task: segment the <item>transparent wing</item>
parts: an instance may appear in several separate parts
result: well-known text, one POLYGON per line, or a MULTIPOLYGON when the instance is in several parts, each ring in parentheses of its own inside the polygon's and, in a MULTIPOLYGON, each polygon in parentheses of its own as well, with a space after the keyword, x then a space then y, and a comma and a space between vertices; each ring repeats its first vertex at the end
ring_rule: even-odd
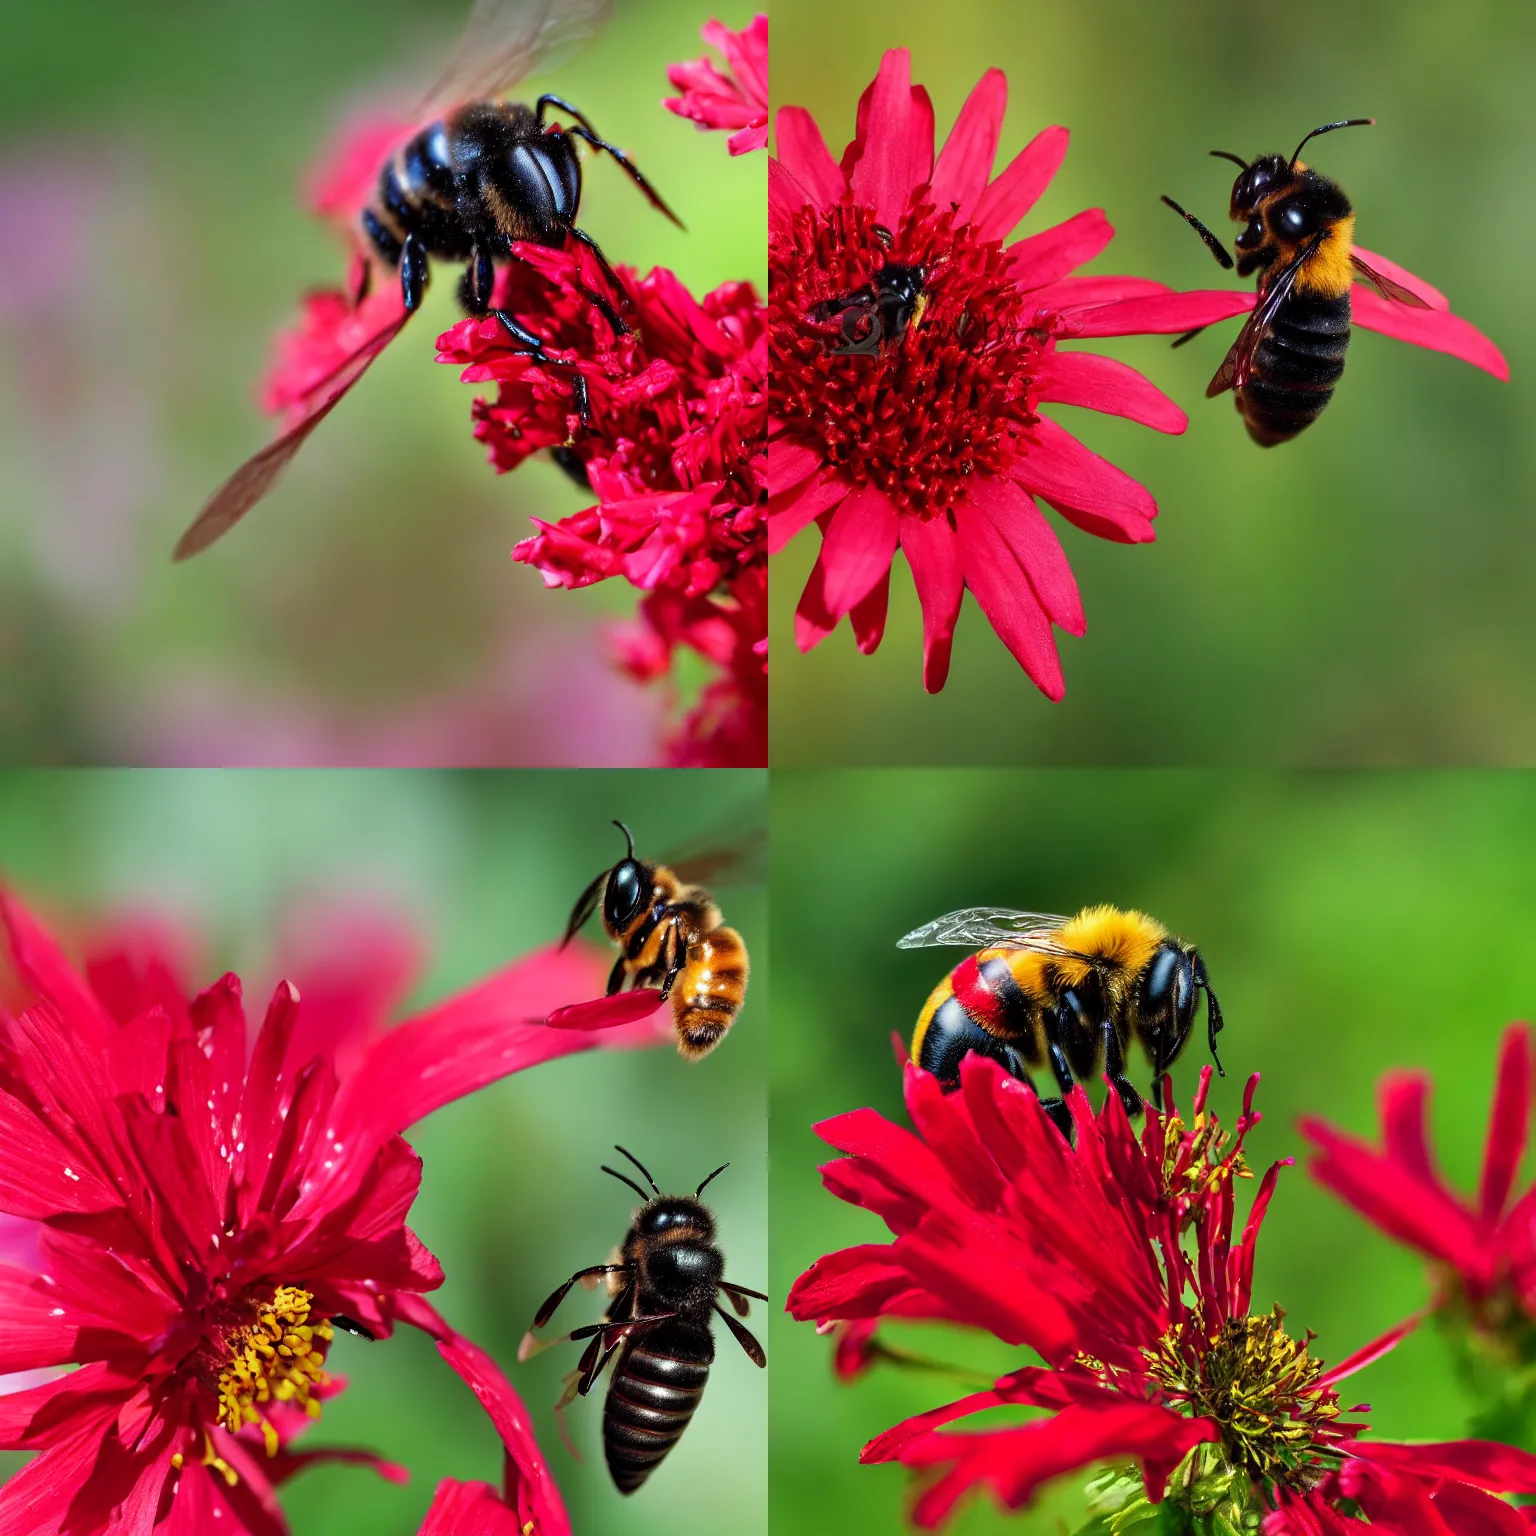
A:
POLYGON ((555 67, 608 20, 613 0, 477 0, 445 71, 424 99, 419 113, 425 122, 461 103, 500 97, 540 66, 555 67))
POLYGON ((173 559, 180 563, 206 549, 234 527, 273 487, 312 433, 349 392, 410 317, 411 311, 404 311, 352 352, 315 390, 310 410, 293 426, 240 466, 212 495, 174 548, 173 559))
POLYGON ((1433 307, 1426 300, 1403 285, 1371 267, 1356 254, 1352 253, 1351 262, 1356 275, 1373 285, 1386 299, 1404 306, 1429 309, 1433 307))
POLYGON ((1271 281, 1262 291, 1258 302, 1207 388, 1207 399, 1230 389, 1241 389, 1248 381, 1252 372, 1254 357, 1260 344, 1284 301, 1294 286, 1301 269, 1316 247, 1319 238, 1314 237, 1271 281))
POLYGON ((1091 959, 1063 946, 1051 936, 1069 921, 1063 916, 985 907, 951 912, 907 934, 897 942, 900 949, 953 945, 976 949, 997 946, 1025 949, 1062 958, 1091 959))
POLYGON ((679 858, 662 860, 684 883, 701 885, 754 886, 764 884, 767 840, 765 829, 760 825, 741 829, 688 850, 679 858))

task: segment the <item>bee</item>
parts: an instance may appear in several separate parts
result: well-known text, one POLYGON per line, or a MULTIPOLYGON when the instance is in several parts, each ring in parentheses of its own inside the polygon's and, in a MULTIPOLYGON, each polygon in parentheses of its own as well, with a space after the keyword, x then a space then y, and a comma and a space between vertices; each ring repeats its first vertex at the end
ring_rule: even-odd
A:
MULTIPOLYGON (((1368 265, 1353 247, 1354 212, 1339 185, 1299 161, 1300 151, 1311 138, 1345 127, 1371 125, 1374 118, 1330 122, 1309 132, 1289 160, 1275 154, 1247 161, 1227 151, 1210 152, 1241 167, 1230 196, 1230 217, 1245 227, 1235 238, 1237 275, 1259 274, 1255 306, 1206 390, 1209 399, 1231 388, 1251 439, 1265 447, 1287 441, 1313 422, 1326 406, 1343 371, 1351 327, 1350 288, 1357 277, 1370 282, 1389 300, 1412 307, 1428 308, 1423 298, 1368 265)), ((1198 218, 1164 195, 1164 201, 1196 230, 1222 268, 1232 270, 1235 261, 1216 237, 1198 218)), ((1200 326, 1173 343, 1182 346, 1205 328, 1200 326)))
POLYGON ((626 1496, 638 1489, 681 1437, 701 1400, 715 1354, 711 1313, 718 1313, 749 1358, 760 1368, 766 1365, 765 1352, 753 1334, 717 1303, 717 1292, 724 1292, 738 1316, 748 1316, 750 1298, 766 1301, 767 1295, 723 1280, 724 1259, 716 1243, 714 1218, 699 1196, 728 1163, 708 1174, 693 1195, 664 1196, 645 1167, 623 1147, 615 1148, 640 1171, 651 1187, 649 1194, 626 1174, 604 1165, 602 1169, 633 1189, 643 1201, 623 1241, 618 1262, 590 1267, 570 1277, 544 1301, 519 1348, 520 1361, 546 1346, 532 1335, 550 1319, 574 1283, 605 1277, 611 1298, 602 1322, 573 1330, 570 1340, 590 1339, 558 1407, 588 1394, 610 1359, 618 1355, 605 1402, 603 1432, 606 1462, 615 1485, 626 1496))
MULTIPOLYGON (((868 284, 848 294, 825 300, 811 307, 809 318, 818 324, 838 320, 843 344, 826 347, 830 355, 877 355, 883 348, 898 343, 909 327, 920 324, 929 299, 925 286, 930 274, 925 267, 885 261, 868 284)), ((895 240, 890 230, 876 224, 873 231, 884 248, 889 249, 895 240)))
MULTIPOLYGON (((1161 1110, 1162 1076, 1182 1050, 1191 1031, 1201 991, 1206 996, 1209 1047, 1220 1072, 1215 1040, 1224 1023, 1200 953, 1146 914, 1102 905, 1085 908, 1072 918, 994 908, 973 908, 946 914, 900 939, 900 949, 964 943, 979 949, 945 976, 928 998, 913 1033, 910 1058, 950 1090, 959 1086, 961 1060, 974 1051, 1000 1062, 1010 1074, 1034 1087, 1028 1068, 1048 1064, 1062 1097, 1101 1065, 1131 1115, 1142 1109, 1142 1098, 1126 1076, 1125 1054, 1133 1037, 1140 1041, 1153 1066, 1152 1101, 1161 1110)), ((1060 1097, 1044 1104, 1065 1130, 1071 1121, 1060 1097)))
MULTIPOLYGON (((594 32, 608 14, 612 0, 478 0, 450 66, 418 112, 425 125, 398 147, 381 168, 376 195, 360 214, 356 234, 363 261, 354 301, 361 302, 378 267, 399 283, 403 309, 315 387, 301 419, 240 467, 213 493, 175 548, 176 560, 188 559, 228 532, 271 490, 296 453, 418 309, 429 280, 431 258, 466 263, 457 294, 467 314, 495 316, 520 352, 546 365, 571 368, 573 408, 584 422, 590 412, 585 380, 573 366, 547 357, 544 341, 493 302, 496 264, 516 259, 512 246, 520 241, 558 248, 570 239, 590 251, 618 295, 623 292, 594 238, 576 224, 583 186, 577 142, 612 157, 658 210, 680 227, 681 222, 625 152, 601 137, 584 114, 560 96, 545 93, 532 106, 499 100, 552 52, 594 32), (563 125, 546 121, 552 110, 572 120, 563 125)), ((589 296, 618 334, 629 330, 608 297, 593 291, 589 296)))
POLYGON ((746 947, 739 933, 724 924, 719 908, 703 886, 688 884, 671 867, 636 859, 632 835, 625 823, 614 821, 627 840, 627 853, 619 863, 597 875, 576 901, 562 941, 563 948, 602 903, 602 924, 607 936, 621 947, 605 989, 610 997, 625 987, 659 986, 663 1001, 670 998, 680 1054, 693 1061, 713 1050, 739 1013, 746 993, 749 965, 746 947))

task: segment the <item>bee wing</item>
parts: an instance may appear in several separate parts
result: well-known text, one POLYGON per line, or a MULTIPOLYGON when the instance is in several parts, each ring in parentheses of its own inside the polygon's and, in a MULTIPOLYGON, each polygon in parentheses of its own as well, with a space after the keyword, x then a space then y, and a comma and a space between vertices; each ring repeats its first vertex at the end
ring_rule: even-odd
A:
POLYGON ((694 851, 690 851, 680 858, 662 861, 686 884, 709 886, 717 884, 734 886, 759 885, 763 883, 767 840, 764 826, 758 825, 694 851))
POLYGON ((1351 262, 1356 275, 1371 284, 1388 300, 1405 306, 1429 309, 1433 307, 1426 299, 1367 264, 1357 253, 1351 253, 1351 262))
POLYGON ((1207 387, 1206 396, 1211 398, 1229 389, 1241 389, 1250 379, 1256 352, 1285 299, 1289 295, 1304 264, 1316 248, 1321 236, 1315 236, 1274 277, 1262 290, 1254 309, 1207 387))
POLYGON ((423 121, 430 120, 462 102, 499 98, 541 65, 555 66, 605 23, 612 9, 612 0, 477 0, 444 73, 424 98, 420 111, 423 121))
POLYGON ((311 408, 297 423, 240 466, 211 496, 176 545, 172 558, 179 563, 203 551, 234 527, 272 488, 308 438, 348 392, 409 319, 411 311, 404 311, 355 350, 313 391, 311 408))
POLYGON ((954 945, 976 949, 996 946, 1030 950, 1055 957, 1090 959, 1056 942, 1051 936, 1069 921, 1063 916, 984 907, 959 910, 945 915, 907 934, 897 942, 899 949, 954 945))

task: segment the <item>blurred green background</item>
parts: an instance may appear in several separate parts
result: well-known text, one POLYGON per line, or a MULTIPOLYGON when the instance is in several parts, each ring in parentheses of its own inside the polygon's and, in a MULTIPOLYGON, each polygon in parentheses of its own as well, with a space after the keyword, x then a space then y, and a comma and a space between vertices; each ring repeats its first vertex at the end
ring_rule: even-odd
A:
MULTIPOLYGON (((964 950, 896 951, 895 939, 931 916, 982 903, 1068 913, 1095 901, 1144 908, 1201 948, 1227 1019, 1212 1106, 1231 1125, 1249 1073, 1263 1073, 1257 1103, 1267 1117, 1247 1141, 1254 1168, 1305 1151, 1294 1118, 1308 1110, 1375 1140, 1375 1082, 1388 1067, 1422 1067, 1434 1076, 1433 1129, 1443 1171, 1461 1191, 1475 1191, 1499 1034, 1536 1001, 1535 780, 1523 774, 1258 774, 1104 770, 775 772, 772 787, 774 984, 771 1231, 775 1297, 821 1253, 889 1236, 881 1222, 825 1193, 814 1170, 835 1155, 811 1133, 813 1122, 867 1104, 905 1123, 888 1034, 909 1031, 928 992, 964 950)), ((882 1428, 970 1391, 967 1383, 880 1366, 852 1388, 833 1380, 828 1340, 777 1313, 771 1405, 773 1526, 781 1532, 899 1531, 909 1480, 903 1468, 857 1466, 858 1450, 882 1428)), ((1284 1171, 1259 1249, 1254 1311, 1281 1303, 1293 1334, 1313 1328, 1321 1357, 1334 1363, 1414 1311, 1428 1297, 1422 1266, 1313 1185, 1300 1168, 1284 1171)), ((1347 1384, 1382 1437, 1440 1439, 1465 1434, 1468 1407, 1433 1329, 1427 1329, 1347 1384)), ((889 1338, 919 1352, 996 1374, 1032 1359, 991 1339, 933 1325, 893 1326, 889 1338)), ((1079 1479, 1069 1480, 1027 1515, 1006 1519, 979 1502, 954 1523, 956 1536, 1076 1529, 1084 1512, 1079 1479)), ((1172 1073, 1186 1105, 1207 1055, 1201 1026, 1172 1073)), ((1130 1076, 1145 1084, 1150 1069, 1136 1050, 1130 1076)))
POLYGON ((774 565, 774 763, 1519 763, 1536 755, 1536 606, 1528 600, 1536 557, 1536 450, 1527 426, 1536 414, 1536 334, 1527 254, 1536 232, 1528 159, 1536 133, 1536 9, 1506 0, 1446 6, 1433 0, 1291 0, 1279 9, 1206 0, 1092 0, 1073 6, 918 0, 781 0, 773 6, 773 100, 809 107, 836 154, 852 135, 855 105, 887 46, 906 45, 935 105, 940 143, 974 81, 993 64, 1007 71, 1011 93, 998 167, 1045 125, 1062 122, 1074 133, 1066 164, 1020 234, 1102 205, 1119 233, 1090 271, 1136 273, 1185 289, 1235 284, 1157 197, 1171 194, 1224 235, 1232 168, 1206 151, 1289 152, 1308 128, 1344 116, 1375 115, 1378 127, 1333 135, 1311 157, 1355 202, 1360 240, 1442 287, 1455 309, 1499 342, 1514 374, 1507 386, 1455 359, 1358 332, 1334 403, 1298 440, 1268 451, 1251 444, 1228 400, 1205 401, 1204 388, 1238 328, 1233 320, 1175 353, 1162 338, 1133 338, 1104 348, 1141 370, 1190 413, 1184 440, 1072 408, 1052 409, 1060 423, 1153 490, 1161 508, 1156 544, 1132 548, 1101 542, 1054 518, 1085 597, 1087 637, 1060 637, 1068 694, 1054 707, 1032 687, 968 598, 946 691, 931 700, 921 693, 919 611, 904 562, 897 560, 888 635, 875 657, 859 657, 846 626, 808 658, 794 651, 791 614, 815 554, 816 534, 803 535, 774 565))
MULTIPOLYGON (((623 850, 610 818, 627 819, 646 853, 697 850, 763 825, 764 778, 755 773, 38 773, 0 772, 0 876, 47 912, 146 910, 181 919, 207 942, 199 986, 231 967, 244 972, 249 997, 274 981, 273 935, 298 905, 362 900, 412 918, 430 958, 410 1006, 434 1002, 558 936, 578 892, 623 850)), ((577 1464, 561 1445, 551 1410, 580 1346, 552 1350, 520 1367, 515 1348, 541 1301, 575 1269, 604 1261, 625 1232, 635 1199, 599 1169, 617 1140, 641 1156, 664 1188, 691 1188, 722 1160, 733 1164, 710 1188, 731 1279, 766 1291, 766 898, 761 884, 715 887, 755 961, 751 995, 731 1036, 705 1063, 691 1067, 669 1050, 585 1053, 543 1065, 442 1110, 410 1136, 425 1162, 425 1180, 410 1223, 443 1264, 448 1280, 432 1299, 455 1325, 491 1352, 525 1400, 580 1533, 763 1532, 766 1528, 766 1391, 761 1375, 723 1333, 703 1406, 679 1445, 642 1490, 625 1500, 611 1487, 601 1454, 601 1399, 578 1401, 564 1415, 585 1460, 577 1464)), ((482 1410, 424 1336, 404 1328, 387 1344, 339 1336, 328 1363, 352 1381, 312 1433, 316 1443, 366 1444, 411 1468, 411 1485, 398 1489, 357 1468, 321 1467, 288 1486, 282 1499, 297 1536, 413 1534, 441 1476, 500 1481, 500 1445, 482 1410)), ((601 1296, 578 1289, 561 1312, 571 1328, 600 1316, 601 1296)))
MULTIPOLYGON (((591 501, 543 461, 498 479, 471 435, 472 390, 432 359, 434 338, 457 319, 455 270, 438 269, 426 309, 305 449, 282 487, 213 552, 173 569, 169 549, 211 490, 270 434, 253 396, 275 333, 293 319, 305 290, 340 283, 347 256, 300 200, 305 173, 352 110, 421 99, 469 10, 469 0, 64 1, 0 5, 0 676, 0 762, 634 766, 653 761, 665 698, 612 672, 602 625, 636 609, 627 585, 547 593, 536 572, 508 559, 530 516, 562 517, 591 501)), ((700 56, 709 0, 620 0, 614 22, 571 63, 517 91, 560 90, 633 155, 690 226, 685 234, 658 216, 611 161, 588 163, 581 220, 616 262, 671 266, 696 293, 730 279, 764 283, 764 157, 729 158, 722 134, 705 134, 661 107, 668 62, 700 56)), ((684 671, 684 704, 699 678, 684 671)))

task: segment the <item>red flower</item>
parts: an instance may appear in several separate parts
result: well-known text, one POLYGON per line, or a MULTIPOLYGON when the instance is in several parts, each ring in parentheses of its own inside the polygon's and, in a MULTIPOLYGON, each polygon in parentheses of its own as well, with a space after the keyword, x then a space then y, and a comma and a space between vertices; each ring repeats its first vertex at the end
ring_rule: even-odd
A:
MULTIPOLYGON (((420 1294, 441 1284, 441 1269, 404 1223, 419 1184, 420 1162, 399 1133, 434 1110, 503 1076, 594 1043, 542 1023, 560 1003, 598 991, 603 962, 590 951, 541 952, 386 1032, 378 1028, 406 975, 394 950, 369 974, 356 958, 317 972, 315 1011, 289 982, 280 983, 250 1050, 239 981, 231 974, 190 998, 162 958, 99 953, 81 975, 15 898, 0 895, 0 917, 29 1006, 0 1013, 0 1211, 38 1224, 36 1265, 0 1265, 0 1373, 76 1364, 74 1371, 0 1400, 0 1448, 40 1453, 0 1490, 0 1533, 201 1532, 214 1527, 273 1536, 287 1530, 273 1487, 315 1459, 370 1459, 349 1451, 290 1452, 289 1443, 337 1385, 326 1370, 334 1318, 346 1317, 385 1337, 398 1319, 447 1334, 420 1294)), ((658 1038, 647 1021, 611 1038, 628 1044, 658 1038)))
POLYGON ((1241 312, 1250 296, 1227 293, 1178 294, 1142 278, 1069 275, 1107 247, 1113 232, 1100 210, 1090 210, 1008 247, 1002 243, 1048 187, 1067 150, 1066 129, 1045 129, 993 181, 989 179, 1006 103, 1005 75, 990 69, 972 93, 935 162, 932 107, 923 88, 910 86, 907 50, 888 51, 858 107, 857 134, 837 164, 808 111, 788 106, 777 117, 779 159, 770 162, 770 547, 774 551, 815 520, 823 531, 822 549, 797 611, 796 643, 810 650, 848 614, 861 650, 873 652, 883 635, 891 560, 899 544, 911 566, 925 617, 925 688, 942 689, 963 591, 969 585, 994 628, 1036 684, 1054 700, 1065 690, 1051 625, 1081 636, 1086 622, 1073 573, 1037 498, 1089 533, 1128 543, 1151 541, 1157 508, 1149 492, 1038 412, 1045 403, 1073 404, 1130 418, 1165 432, 1182 433, 1188 420, 1175 404, 1125 364, 1059 344, 1087 337, 1184 330, 1241 312), (900 334, 892 334, 870 302, 873 284, 889 269, 921 269, 923 291, 900 334), (827 307, 863 293, 864 302, 829 315, 827 307), (868 347, 868 355, 840 355, 838 347, 868 347))
POLYGON ((1479 1191, 1475 1203, 1449 1187, 1435 1166, 1425 1121, 1431 1082, 1423 1072, 1392 1072, 1383 1079, 1379 1093, 1383 1140, 1380 1151, 1314 1117, 1303 1117, 1299 1128, 1320 1152, 1307 1166, 1312 1176, 1383 1231, 1431 1259, 1438 1291, 1435 1306, 1466 1305, 1475 1325, 1497 1333, 1515 1317, 1536 1318, 1536 1189, 1515 1190, 1516 1175, 1528 1141, 1532 1090, 1532 1056, 1530 1030, 1520 1023, 1506 1030, 1501 1049, 1479 1191))
POLYGON ((899 1461, 932 1474, 913 1511, 920 1527, 941 1524, 965 1492, 982 1483, 1007 1507, 1024 1506, 1045 1481, 1096 1462, 1139 1462, 1142 1478, 1117 1486, 1117 1511, 1141 1500, 1221 1513, 1238 1530, 1267 1514, 1270 1531, 1341 1532, 1358 1523, 1340 1504, 1352 1498, 1378 1523, 1402 1508, 1431 1512, 1401 1528, 1445 1536, 1431 1515, 1468 1534, 1508 1528, 1513 1512, 1483 1491, 1536 1491, 1536 1456, 1482 1442, 1412 1448, 1359 1440, 1366 1424, 1344 1416, 1334 1384, 1396 1344, 1404 1327, 1329 1370, 1284 1329, 1284 1312, 1251 1313, 1255 1246, 1280 1165, 1267 1171, 1241 1233, 1235 1232, 1234 1180, 1248 1175, 1242 1152, 1256 1079, 1251 1080, 1234 1137, 1204 1107, 1211 1069, 1204 1070, 1190 1121, 1149 1108, 1139 1138, 1113 1092, 1097 1116, 1079 1087, 1069 1097, 1077 1137, 1069 1146, 1033 1093, 984 1058, 966 1061, 960 1091, 946 1096, 928 1073, 906 1068, 906 1098, 916 1135, 862 1109, 816 1127, 823 1140, 851 1155, 822 1169, 832 1192, 883 1217, 896 1239, 829 1254, 798 1279, 788 1301, 792 1315, 823 1324, 880 1317, 943 1319, 987 1329, 1009 1344, 1029 1346, 1047 1363, 1015 1370, 984 1391, 898 1424, 864 1448, 864 1462, 899 1461), (1002 1404, 1053 1410, 1021 1426, 960 1433, 945 1425, 1002 1404))
POLYGON ((767 16, 759 12, 742 32, 732 32, 715 19, 702 28, 703 39, 724 57, 729 74, 723 76, 712 61, 706 58, 669 66, 668 79, 683 95, 663 100, 668 109, 695 122, 702 129, 737 129, 728 142, 729 153, 736 156, 766 146, 769 56, 767 16))
POLYGON ((499 274, 498 300, 568 365, 553 368, 519 353, 498 321, 465 319, 439 339, 440 360, 463 366, 465 382, 496 382, 497 398, 475 402, 476 435, 488 445, 492 465, 503 473, 541 449, 556 449, 566 470, 596 495, 598 504, 558 522, 535 521, 540 533, 516 546, 514 558, 538 567, 547 587, 580 587, 618 576, 648 594, 640 612, 646 630, 625 637, 620 656, 632 675, 655 678, 667 670, 676 647, 689 646, 722 672, 669 751, 672 760, 741 767, 766 762, 765 455, 767 349, 762 307, 748 284, 728 284, 696 301, 672 273, 658 268, 644 278, 619 267, 628 333, 619 335, 591 296, 608 285, 589 252, 519 246, 520 261, 499 274), (573 409, 571 377, 577 371, 585 382, 590 409, 585 423, 573 409))

